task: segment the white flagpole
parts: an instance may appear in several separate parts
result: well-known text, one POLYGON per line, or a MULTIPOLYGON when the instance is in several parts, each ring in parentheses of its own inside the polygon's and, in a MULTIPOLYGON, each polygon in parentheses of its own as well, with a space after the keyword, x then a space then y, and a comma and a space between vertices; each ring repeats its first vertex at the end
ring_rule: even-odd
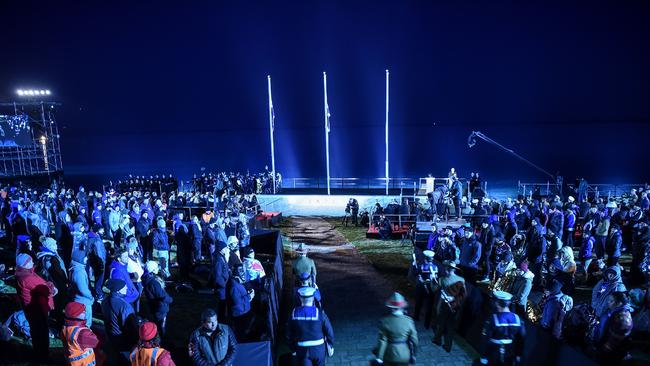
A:
POLYGON ((272 100, 271 85, 271 79, 270 75, 267 75, 268 85, 269 109, 269 122, 270 134, 271 156, 272 173, 273 185, 273 193, 276 194, 276 174, 275 169, 274 146, 274 113, 272 100))
POLYGON ((386 189, 386 196, 389 192, 389 127, 388 123, 389 109, 389 70, 386 70, 386 95, 385 118, 385 167, 386 189))
POLYGON ((326 72, 323 72, 324 93, 324 97, 325 131, 326 157, 327 181, 327 194, 330 195, 330 173, 329 152, 329 133, 330 129, 329 122, 329 111, 327 97, 327 81, 326 72))

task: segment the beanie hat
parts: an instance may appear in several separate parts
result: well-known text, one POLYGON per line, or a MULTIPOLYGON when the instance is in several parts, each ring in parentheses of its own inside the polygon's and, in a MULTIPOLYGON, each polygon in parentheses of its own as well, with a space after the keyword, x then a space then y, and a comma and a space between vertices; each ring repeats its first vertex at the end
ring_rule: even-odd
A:
POLYGON ((21 253, 16 256, 16 262, 17 266, 22 268, 29 269, 33 268, 33 261, 31 256, 27 254, 23 253, 21 253))
POLYGON ((83 223, 81 222, 76 222, 73 226, 73 231, 76 232, 80 232, 85 227, 83 223))
POLYGON ((519 266, 520 269, 526 272, 527 270, 528 272, 528 263, 524 261, 525 262, 521 262, 519 266))
POLYGON ((66 318, 74 320, 85 320, 85 314, 86 310, 85 305, 78 302, 72 302, 68 303, 65 307, 64 313, 66 318), (84 314, 84 316, 81 315, 84 314))
POLYGON ((23 244, 27 242, 31 239, 29 235, 19 235, 15 238, 17 238, 17 242, 20 244, 23 244))
POLYGON ((158 262, 149 260, 151 261, 149 261, 146 262, 145 266, 148 273, 153 273, 160 268, 158 262))
POLYGON ((77 248, 78 249, 74 249, 72 253, 72 261, 79 263, 84 264, 84 260, 86 257, 86 253, 83 251, 77 248))
POLYGON ((49 251, 56 253, 58 248, 56 240, 52 238, 44 236, 41 236, 40 241, 43 247, 49 251))
POLYGON ((163 229, 166 227, 165 221, 161 218, 157 220, 157 227, 163 229))
POLYGON ((123 280, 110 278, 107 282, 105 286, 112 292, 117 292, 123 289, 126 285, 126 284, 123 280))
POLYGON ((140 340, 145 341, 149 341, 153 339, 157 334, 157 326, 152 322, 146 322, 139 326, 139 336, 140 340))

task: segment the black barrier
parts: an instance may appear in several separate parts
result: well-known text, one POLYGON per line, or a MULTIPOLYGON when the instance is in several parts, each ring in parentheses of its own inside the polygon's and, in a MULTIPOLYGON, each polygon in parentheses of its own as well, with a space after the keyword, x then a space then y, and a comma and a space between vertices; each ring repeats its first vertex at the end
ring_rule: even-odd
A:
POLYGON ((274 343, 276 339, 279 319, 280 305, 280 301, 283 285, 283 253, 282 240, 279 231, 253 230, 251 233, 251 240, 250 245, 255 250, 257 258, 264 261, 268 266, 272 268, 272 272, 267 274, 260 300, 261 305, 260 314, 264 315, 265 338, 274 343))
MULTIPOLYGON (((580 350, 556 339, 547 331, 525 319, 526 327, 526 335, 523 365, 535 366, 550 365, 570 365, 589 366, 597 364, 580 350)), ((483 323, 488 316, 492 314, 490 307, 490 295, 485 291, 467 282, 466 286, 468 295, 459 317, 459 334, 473 347, 477 350, 481 349, 483 323)))

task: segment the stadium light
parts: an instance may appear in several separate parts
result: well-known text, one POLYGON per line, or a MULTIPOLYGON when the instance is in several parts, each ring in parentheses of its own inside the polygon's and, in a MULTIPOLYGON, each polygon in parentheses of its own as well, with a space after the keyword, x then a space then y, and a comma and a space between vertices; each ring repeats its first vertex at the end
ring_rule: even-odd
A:
POLYGON ((17 95, 21 97, 42 96, 47 96, 51 95, 51 91, 48 89, 18 89, 16 92, 17 95))

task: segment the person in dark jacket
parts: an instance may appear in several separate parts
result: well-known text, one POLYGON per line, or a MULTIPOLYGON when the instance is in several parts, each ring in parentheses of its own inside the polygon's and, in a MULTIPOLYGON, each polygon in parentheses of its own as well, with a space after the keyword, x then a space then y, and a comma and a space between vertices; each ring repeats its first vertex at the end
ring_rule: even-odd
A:
POLYGON ((599 350, 603 359, 603 364, 619 364, 626 355, 631 345, 630 336, 633 327, 632 310, 630 303, 629 297, 626 292, 613 292, 608 299, 608 310, 601 315, 597 337, 596 338, 599 350))
POLYGON ((546 255, 546 250, 547 244, 543 229, 537 217, 535 218, 533 224, 526 234, 526 242, 528 243, 527 250, 527 257, 530 269, 534 275, 534 286, 541 284, 542 270, 543 262, 546 255))
POLYGON ((481 244, 477 241, 472 228, 468 224, 464 224, 468 226, 464 232, 464 237, 462 241, 460 257, 460 265, 466 278, 470 283, 474 283, 476 280, 476 276, 478 268, 478 263, 481 257, 481 244))
POLYGON ((136 224, 135 231, 135 235, 143 249, 143 256, 144 260, 148 260, 152 258, 152 250, 153 252, 151 233, 151 222, 149 218, 149 212, 145 210, 141 212, 140 216, 136 224))
POLYGON ((250 303, 254 295, 252 289, 250 292, 243 286, 244 278, 244 272, 243 267, 239 266, 233 271, 234 275, 230 277, 228 284, 228 303, 229 309, 228 311, 231 318, 231 322, 236 337, 239 342, 245 341, 248 335, 253 318, 252 317, 251 307, 250 303))
POLYGON ((191 334, 188 347, 189 355, 192 360, 192 364, 196 366, 213 366, 217 365, 224 366, 229 366, 233 364, 237 348, 237 341, 233 332, 227 325, 218 323, 217 313, 212 309, 206 309, 201 316, 202 325, 191 334))
POLYGON ((94 295, 97 300, 101 300, 105 297, 102 288, 104 282, 107 253, 105 245, 103 241, 104 230, 102 226, 95 223, 88 234, 87 246, 88 262, 93 274, 95 281, 93 288, 94 295))
POLYGON ((558 207, 556 203, 551 203, 551 208, 549 212, 549 217, 547 227, 548 230, 553 232, 557 235, 561 237, 564 231, 564 215, 562 211, 558 207))
POLYGON ((495 232, 494 228, 488 221, 488 219, 484 219, 481 224, 481 229, 478 240, 482 244, 481 255, 481 261, 485 268, 485 273, 481 281, 482 282, 488 282, 491 277, 493 271, 492 258, 492 251, 494 246, 495 240, 495 232))
POLYGON ((163 279, 158 276, 159 270, 159 264, 155 261, 148 261, 146 264, 146 271, 143 277, 142 281, 144 289, 143 290, 144 294, 148 301, 149 308, 154 322, 156 324, 161 335, 165 335, 166 320, 169 309, 169 305, 174 301, 165 290, 165 283, 163 279))
POLYGON ((64 264, 65 264, 67 268, 70 264, 73 245, 72 226, 70 215, 65 211, 61 211, 58 215, 58 220, 55 225, 55 238, 59 246, 63 253, 64 264))
POLYGON ((152 234, 153 248, 153 259, 159 262, 162 274, 166 279, 172 275, 169 271, 169 249, 170 249, 166 227, 166 223, 161 217, 157 222, 157 227, 153 230, 152 234))
POLYGON ((230 255, 230 252, 225 242, 217 242, 218 246, 213 254, 213 267, 212 272, 213 284, 217 300, 217 308, 219 312, 219 316, 221 319, 225 319, 226 310, 227 306, 226 301, 226 287, 230 276, 230 272, 228 264, 228 259, 230 255))
POLYGON ((192 261, 192 239, 187 225, 183 220, 183 213, 181 212, 174 216, 173 224, 174 238, 177 249, 177 260, 180 274, 183 279, 188 279, 189 277, 190 268, 192 261))
POLYGON ((621 255, 622 237, 620 228, 617 224, 612 224, 610 230, 609 234, 606 241, 607 266, 607 267, 611 267, 618 263, 618 261, 621 255))
MULTIPOLYGON (((66 289, 68 279, 67 272, 63 263, 63 259, 59 256, 57 244, 55 240, 51 238, 42 236, 40 240, 41 244, 40 250, 37 254, 36 267, 36 273, 46 281, 52 282, 57 289, 66 289)), ((56 321, 57 325, 63 325, 63 310, 68 301, 67 291, 59 291, 54 298, 54 309, 50 314, 56 321)))
POLYGON ((138 326, 136 316, 133 308, 129 302, 124 299, 127 293, 127 284, 122 279, 109 279, 105 286, 111 291, 109 296, 102 302, 102 311, 105 328, 108 338, 119 364, 128 364, 128 357, 133 348, 138 343, 138 326))
POLYGON ((192 241, 192 245, 193 263, 196 264, 202 260, 202 242, 203 236, 202 229, 198 217, 192 216, 191 222, 189 227, 190 231, 190 236, 192 241))

